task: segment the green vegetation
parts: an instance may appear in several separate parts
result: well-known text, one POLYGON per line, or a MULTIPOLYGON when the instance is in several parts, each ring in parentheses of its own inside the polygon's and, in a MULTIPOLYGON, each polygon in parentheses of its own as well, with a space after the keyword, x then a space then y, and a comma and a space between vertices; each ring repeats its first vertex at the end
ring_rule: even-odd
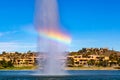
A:
POLYGON ((92 59, 87 62, 88 64, 88 66, 94 66, 95 64, 95 60, 92 59))
POLYGON ((82 48, 82 49, 76 52, 71 52, 66 56, 68 56, 66 65, 67 67, 76 68, 89 68, 87 69, 92 68, 97 68, 95 69, 100 68, 109 68, 111 67, 113 69, 120 69, 120 52, 112 50, 110 50, 106 48, 82 48))
MULTIPOLYGON (((84 48, 76 52, 71 52, 67 54, 66 67, 67 68, 74 69, 72 68, 77 69, 94 69, 92 70, 96 69, 100 70, 105 68, 105 69, 109 68, 107 69, 120 69, 120 52, 112 50, 108 50, 107 48, 84 48)), ((0 70, 32 70, 37 68, 38 63, 37 58, 38 58, 37 55, 39 55, 35 52, 27 51, 29 52, 23 53, 16 52, 12 53, 8 53, 4 51, 4 53, 3 51, 1 55, 0 53, 0 70)))
POLYGON ((8 68, 14 67, 12 61, 5 61, 4 58, 1 62, 0 60, 0 68, 7 68, 10 67, 8 68))
POLYGON ((116 70, 120 69, 116 67, 117 68, 111 67, 99 67, 95 66, 85 67, 80 66, 82 67, 66 67, 65 70, 116 70))
POLYGON ((9 70, 14 69, 16 70, 17 68, 18 70, 25 69, 32 69, 37 66, 37 62, 38 63, 36 58, 37 56, 37 52, 33 52, 29 51, 25 53, 13 52, 9 53, 11 52, 4 52, 6 51, 2 52, 2 54, 0 54, 0 70, 9 69, 7 70, 11 69, 9 70))
POLYGON ((68 67, 73 67, 74 63, 74 59, 72 58, 67 58, 67 59, 66 63, 68 67))
POLYGON ((4 68, 0 68, 0 70, 33 70, 37 69, 37 66, 24 66, 20 67, 10 67, 4 68))

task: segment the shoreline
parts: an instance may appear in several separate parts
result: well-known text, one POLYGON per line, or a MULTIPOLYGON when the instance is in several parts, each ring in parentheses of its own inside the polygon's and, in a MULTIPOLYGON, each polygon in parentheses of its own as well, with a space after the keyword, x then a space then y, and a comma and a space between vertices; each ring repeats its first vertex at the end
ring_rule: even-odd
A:
POLYGON ((65 70, 120 70, 120 69, 116 69, 113 67, 66 67, 65 70))
MULTIPOLYGON (((120 69, 116 69, 115 67, 97 67, 93 66, 95 67, 66 67, 62 70, 120 70, 120 69)), ((37 70, 37 67, 35 66, 31 66, 33 67, 13 67, 9 68, 11 67, 7 68, 1 68, 0 71, 7 70, 5 71, 10 70, 37 70)))
POLYGON ((29 67, 24 66, 22 67, 12 67, 4 68, 0 68, 0 72, 2 70, 7 70, 5 71, 10 70, 36 70, 37 69, 36 66, 27 66, 29 67))

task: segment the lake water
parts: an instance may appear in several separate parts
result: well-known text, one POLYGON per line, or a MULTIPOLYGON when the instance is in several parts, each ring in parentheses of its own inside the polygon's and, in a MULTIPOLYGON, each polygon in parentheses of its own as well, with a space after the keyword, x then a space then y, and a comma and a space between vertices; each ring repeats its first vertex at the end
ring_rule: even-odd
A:
POLYGON ((27 71, 23 70, 25 71, 0 71, 0 80, 120 80, 120 70, 109 70, 111 71, 107 70, 84 70, 86 71, 82 70, 73 70, 65 71, 69 74, 63 75, 55 75, 57 76, 51 75, 41 75, 36 73, 38 72, 34 71, 30 71, 26 70, 27 71))

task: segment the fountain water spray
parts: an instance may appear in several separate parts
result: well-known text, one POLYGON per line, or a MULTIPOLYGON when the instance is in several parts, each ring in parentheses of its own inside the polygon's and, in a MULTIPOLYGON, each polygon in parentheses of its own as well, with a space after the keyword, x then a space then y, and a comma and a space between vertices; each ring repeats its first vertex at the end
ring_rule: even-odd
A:
POLYGON ((39 52, 40 52, 44 53, 43 68, 44 75, 45 74, 52 75, 59 74, 63 74, 64 72, 62 71, 63 67, 61 61, 61 57, 62 59, 64 52, 65 54, 66 47, 71 41, 69 36, 64 32, 60 29, 59 22, 58 10, 57 1, 55 0, 36 0, 36 11, 35 22, 35 26, 38 32, 39 36, 38 44, 38 48, 39 52))

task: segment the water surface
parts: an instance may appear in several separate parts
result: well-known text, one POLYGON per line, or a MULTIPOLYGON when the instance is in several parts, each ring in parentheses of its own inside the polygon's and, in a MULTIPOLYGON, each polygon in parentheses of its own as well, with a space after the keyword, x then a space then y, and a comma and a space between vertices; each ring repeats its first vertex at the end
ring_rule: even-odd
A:
POLYGON ((25 70, 27 71, 23 70, 25 71, 0 71, 0 80, 120 80, 120 71, 118 70, 73 70, 65 71, 69 74, 63 75, 44 75, 40 73, 39 74, 35 71, 31 71, 25 70))

